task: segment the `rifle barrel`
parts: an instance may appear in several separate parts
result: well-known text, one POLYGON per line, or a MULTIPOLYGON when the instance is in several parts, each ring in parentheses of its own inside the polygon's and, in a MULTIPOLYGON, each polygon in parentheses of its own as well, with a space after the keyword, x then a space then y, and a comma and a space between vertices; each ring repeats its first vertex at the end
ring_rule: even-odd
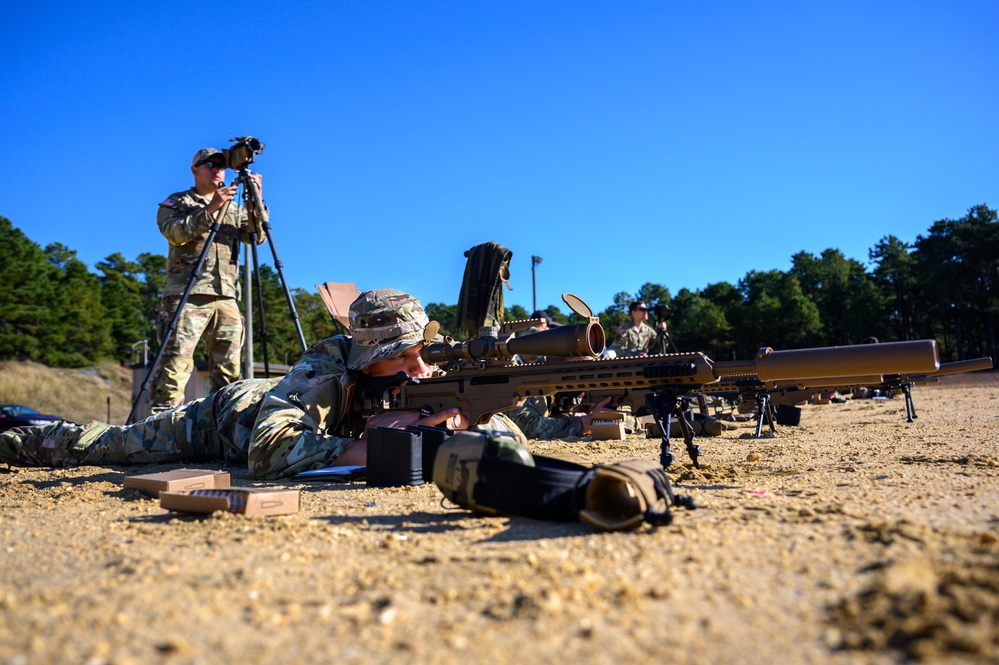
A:
POLYGON ((914 374, 935 372, 940 368, 935 340, 917 340, 912 341, 779 351, 765 347, 760 350, 755 359, 746 361, 714 362, 713 372, 716 377, 748 375, 754 375, 761 381, 782 381, 898 373, 914 374))
MULTIPOLYGON (((939 369, 933 372, 929 372, 918 378, 929 377, 933 377, 982 370, 988 370, 993 368, 993 361, 991 357, 984 357, 980 358, 944 363, 940 364, 939 369)), ((915 373, 909 372, 910 377, 915 373)))

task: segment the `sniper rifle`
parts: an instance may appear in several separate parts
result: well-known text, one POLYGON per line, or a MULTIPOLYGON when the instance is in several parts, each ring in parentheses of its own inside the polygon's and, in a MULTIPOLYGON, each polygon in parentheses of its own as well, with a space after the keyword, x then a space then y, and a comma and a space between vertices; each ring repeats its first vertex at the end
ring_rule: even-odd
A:
POLYGON ((669 447, 669 418, 677 415, 689 457, 697 468, 700 449, 693 443, 694 433, 683 413, 683 397, 700 392, 727 377, 754 377, 759 381, 786 382, 819 378, 931 373, 939 369, 936 340, 928 340, 780 351, 765 347, 751 360, 715 361, 698 352, 609 359, 596 357, 603 351, 605 337, 598 320, 578 297, 566 293, 562 299, 579 315, 590 320, 586 324, 568 325, 518 338, 487 335, 468 341, 430 342, 440 328, 434 321, 428 326, 420 355, 427 364, 458 366, 444 375, 416 380, 401 372, 395 376, 366 381, 362 387, 365 414, 394 409, 434 412, 457 407, 468 426, 485 424, 493 414, 521 406, 528 397, 553 395, 562 392, 621 391, 621 404, 641 396, 662 432, 660 463, 665 469, 674 459, 669 447), (539 364, 513 364, 513 355, 520 354, 546 356, 547 362, 539 364))

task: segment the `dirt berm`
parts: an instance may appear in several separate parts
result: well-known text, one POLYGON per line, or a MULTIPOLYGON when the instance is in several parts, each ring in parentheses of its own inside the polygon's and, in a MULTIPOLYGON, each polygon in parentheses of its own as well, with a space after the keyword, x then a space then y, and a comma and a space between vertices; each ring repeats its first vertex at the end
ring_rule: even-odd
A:
MULTIPOLYGON (((122 488, 124 475, 157 471, 164 467, 0 471, 0 533, 3 551, 0 590, 0 662, 7 663, 474 663, 892 663, 908 661, 999 664, 999 380, 988 373, 913 390, 918 419, 907 424, 902 399, 805 406, 800 427, 783 427, 757 441, 750 422, 717 438, 701 438, 704 468, 695 471, 683 453, 669 471, 679 491, 694 496, 698 511, 676 510, 673 525, 624 533, 599 533, 580 523, 558 524, 519 518, 485 518, 443 504, 435 485, 382 490, 356 485, 279 483, 301 488, 302 510, 291 517, 251 518, 221 512, 202 518, 164 512, 156 501, 122 488)), ((536 452, 573 452, 593 463, 659 455, 657 441, 636 437, 620 442, 567 441, 533 445, 536 452)), ((251 484, 245 469, 231 469, 233 484, 251 484)))

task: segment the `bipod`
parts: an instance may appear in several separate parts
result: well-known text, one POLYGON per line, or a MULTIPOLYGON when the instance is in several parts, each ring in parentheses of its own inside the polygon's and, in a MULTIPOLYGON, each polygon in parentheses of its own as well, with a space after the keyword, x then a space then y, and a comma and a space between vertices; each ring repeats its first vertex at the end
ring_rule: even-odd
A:
POLYGON ((670 422, 672 417, 676 417, 684 439, 686 450, 695 468, 700 468, 699 461, 700 447, 693 443, 694 433, 690 418, 690 398, 666 391, 654 391, 646 394, 646 404, 660 430, 662 439, 660 461, 661 466, 666 469, 673 463, 674 457, 670 450, 670 422))
POLYGON ((914 405, 911 394, 911 388, 912 384, 908 382, 904 382, 900 387, 904 395, 906 408, 907 422, 913 422, 917 417, 914 407, 914 405))
POLYGON ((170 322, 152 362, 136 396, 125 424, 132 424, 139 403, 164 353, 167 344, 176 330, 179 317, 189 297, 194 285, 200 277, 205 260, 213 244, 221 223, 228 211, 230 203, 226 201, 226 205, 214 219, 201 253, 188 282, 175 309, 170 322))
POLYGON ((918 417, 915 410, 911 392, 912 382, 904 380, 899 376, 895 376, 885 383, 885 388, 886 396, 890 398, 893 397, 896 390, 900 390, 904 396, 907 422, 912 422, 918 417))
POLYGON ((768 393, 763 392, 757 393, 755 397, 758 405, 757 412, 756 438, 761 438, 764 419, 767 422, 772 433, 776 434, 775 422, 776 418, 775 412, 768 393))
MULTIPOLYGON (((280 261, 274 240, 272 228, 263 212, 263 206, 256 182, 251 178, 249 168, 245 165, 238 169, 235 183, 243 185, 242 195, 251 230, 262 229, 269 245, 278 275, 303 352, 308 348, 292 296, 283 272, 283 265, 280 261)), ((258 304, 260 311, 261 328, 265 362, 265 372, 269 377, 269 367, 266 352, 266 328, 264 324, 264 315, 261 282, 255 241, 251 245, 257 284, 258 304)), ((256 241, 256 232, 251 237, 256 241)))
POLYGON ((900 378, 888 384, 886 391, 888 397, 893 397, 894 390, 900 390, 904 396, 907 422, 913 422, 917 417, 911 393, 912 381, 902 381, 900 378))

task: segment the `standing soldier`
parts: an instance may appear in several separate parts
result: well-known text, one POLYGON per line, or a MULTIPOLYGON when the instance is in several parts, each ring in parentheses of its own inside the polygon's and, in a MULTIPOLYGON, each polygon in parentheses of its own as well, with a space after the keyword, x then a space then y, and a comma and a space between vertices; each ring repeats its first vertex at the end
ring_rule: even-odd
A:
MULTIPOLYGON (((185 191, 172 194, 160 204, 157 215, 158 227, 169 243, 166 280, 159 316, 159 332, 164 333, 194 272, 213 223, 219 215, 224 215, 211 248, 207 251, 199 278, 194 282, 188 299, 178 318, 176 330, 164 348, 161 365, 153 383, 151 413, 159 413, 183 404, 185 388, 194 367, 193 356, 199 340, 205 337, 210 366, 210 394, 240 378, 240 358, 243 339, 243 320, 238 304, 240 285, 238 278, 239 242, 250 242, 250 234, 256 232, 258 245, 266 239, 261 228, 249 228, 246 210, 234 200, 238 187, 224 185, 226 166, 224 153, 214 148, 203 148, 194 154, 191 167, 195 186, 185 191)), ((261 175, 251 174, 257 185, 261 188, 261 175)))
POLYGON ((621 324, 616 331, 613 348, 619 357, 629 357, 647 354, 650 346, 656 337, 656 331, 646 323, 648 316, 648 307, 644 301, 631 302, 629 310, 633 322, 621 324))

